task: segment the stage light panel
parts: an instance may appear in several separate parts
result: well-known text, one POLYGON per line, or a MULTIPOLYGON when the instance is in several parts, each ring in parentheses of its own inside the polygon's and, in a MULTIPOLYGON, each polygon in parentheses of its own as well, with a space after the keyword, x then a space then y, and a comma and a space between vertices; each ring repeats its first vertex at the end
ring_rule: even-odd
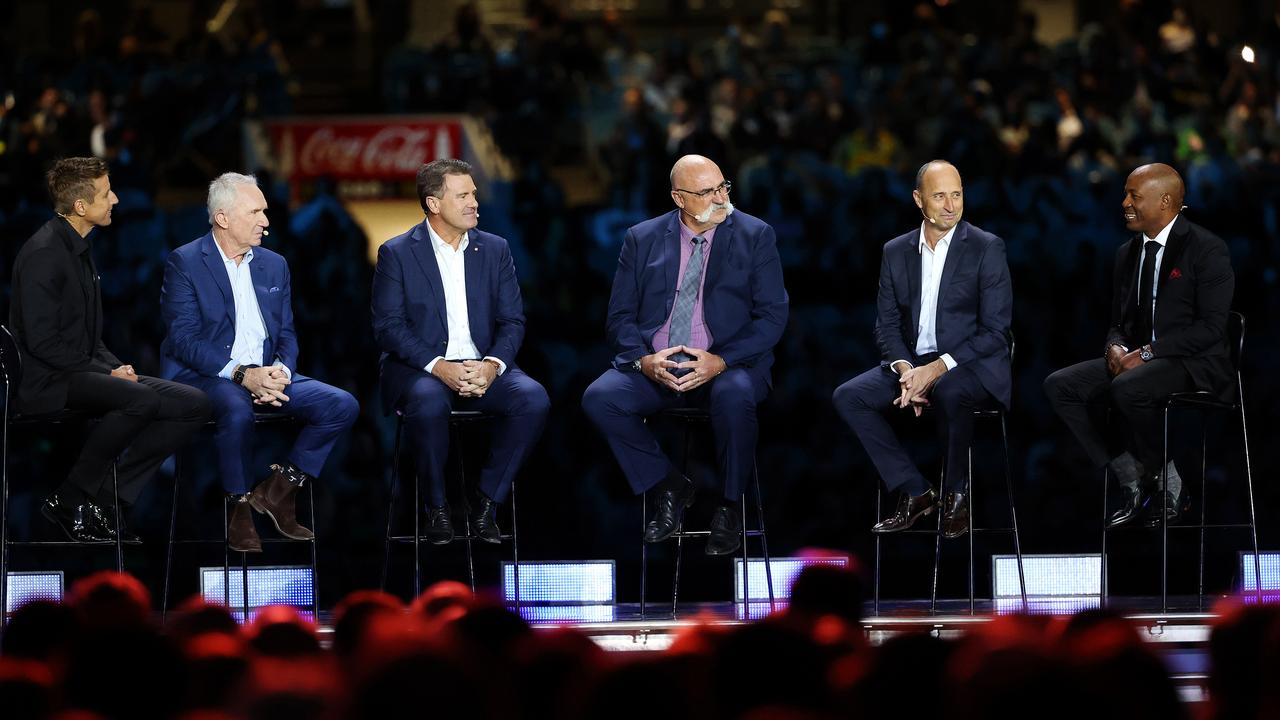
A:
MULTIPOLYGON (((252 617, 252 609, 274 605, 289 605, 309 610, 314 604, 314 592, 311 568, 307 566, 253 566, 248 569, 249 603, 252 617)), ((222 566, 200 567, 200 575, 202 596, 206 602, 222 604, 224 600, 224 575, 222 566)), ((225 602, 233 612, 244 607, 243 577, 241 568, 229 568, 227 592, 225 602)))
MULTIPOLYGON (((610 605, 616 602, 615 564, 613 560, 589 560, 585 561, 559 561, 521 562, 518 567, 519 591, 518 600, 520 604, 562 605, 610 605)), ((503 597, 506 602, 517 602, 516 586, 517 568, 515 563, 503 561, 502 565, 503 597)))
POLYGON ((28 602, 40 600, 55 602, 61 602, 63 598, 64 578, 62 571, 25 571, 23 572, 8 572, 7 577, 5 608, 5 614, 11 614, 28 602))
MULTIPOLYGON (((774 600, 789 598, 791 587, 795 579, 807 565, 834 565, 842 567, 847 566, 849 559, 839 556, 831 557, 774 557, 770 559, 774 600)), ((767 607, 769 598, 768 583, 764 558, 751 558, 749 565, 750 602, 763 601, 767 607)), ((734 602, 741 603, 745 597, 743 578, 743 558, 735 558, 734 571, 734 602)))
MULTIPOLYGON (((1258 557, 1261 575, 1261 586, 1264 602, 1275 602, 1280 599, 1280 564, 1280 553, 1274 552, 1259 552, 1258 557)), ((1254 554, 1250 552, 1239 552, 1240 564, 1241 592, 1247 601, 1250 593, 1255 593, 1259 587, 1257 574, 1255 571, 1254 554)))
POLYGON ((612 622, 617 619, 617 609, 615 605, 609 604, 581 605, 525 605, 522 600, 518 613, 524 620, 532 624, 558 624, 603 623, 612 622))

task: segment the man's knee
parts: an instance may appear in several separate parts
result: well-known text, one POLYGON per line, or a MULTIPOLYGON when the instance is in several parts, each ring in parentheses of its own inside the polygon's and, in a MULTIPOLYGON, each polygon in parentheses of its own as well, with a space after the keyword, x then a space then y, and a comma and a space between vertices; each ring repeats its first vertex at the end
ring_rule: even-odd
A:
POLYGON ((710 409, 712 413, 732 413, 745 412, 754 413, 757 404, 754 384, 745 370, 728 370, 720 376, 712 380, 712 385, 710 389, 710 409))
POLYGON ((838 411, 855 411, 875 409, 870 399, 873 389, 864 380, 864 376, 860 375, 847 381, 836 388, 832 394, 832 403, 838 411))
POLYGON ((548 394, 543 386, 537 382, 530 379, 518 385, 512 394, 513 410, 519 414, 538 417, 544 417, 549 414, 550 402, 548 394))
POLYGON ((406 416, 447 417, 452 410, 452 406, 448 398, 449 390, 437 378, 424 376, 413 383, 404 395, 403 410, 406 416))

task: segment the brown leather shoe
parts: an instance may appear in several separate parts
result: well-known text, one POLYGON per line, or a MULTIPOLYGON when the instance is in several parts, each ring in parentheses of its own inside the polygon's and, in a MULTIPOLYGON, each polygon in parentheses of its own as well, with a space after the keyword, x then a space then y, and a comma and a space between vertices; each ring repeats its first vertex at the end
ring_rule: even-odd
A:
POLYGON ((289 475, 282 466, 273 463, 270 476, 251 491, 248 497, 248 503, 256 510, 267 515, 282 535, 295 540, 312 540, 315 534, 309 529, 299 524, 296 518, 296 492, 302 483, 291 480, 289 475))
POLYGON ((909 529, 919 517, 927 515, 933 512, 937 504, 937 494, 931 487, 926 493, 916 496, 912 496, 904 492, 901 494, 898 505, 894 513, 873 526, 872 533, 889 533, 909 529))
POLYGON ((253 523, 252 516, 248 502, 243 500, 230 500, 232 506, 228 521, 227 536, 228 545, 232 550, 240 552, 262 552, 262 546, 260 538, 253 523))
POLYGON ((945 539, 953 539, 961 537, 968 531, 969 517, 969 504, 965 493, 951 492, 946 495, 943 503, 941 531, 945 539))

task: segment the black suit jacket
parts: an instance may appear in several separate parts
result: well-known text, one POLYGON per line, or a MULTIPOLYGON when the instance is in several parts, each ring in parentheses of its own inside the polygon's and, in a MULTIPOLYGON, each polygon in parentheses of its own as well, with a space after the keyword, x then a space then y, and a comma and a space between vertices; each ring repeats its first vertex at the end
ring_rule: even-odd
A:
POLYGON ((108 374, 122 363, 102 343, 102 307, 100 290, 87 239, 80 236, 65 219, 56 216, 27 240, 15 260, 12 279, 12 296, 9 323, 23 361, 23 374, 16 398, 16 410, 25 414, 56 412, 65 408, 69 372, 94 372, 108 374))
MULTIPOLYGON (((1234 375, 1230 362, 1226 330, 1234 288, 1234 276, 1226 244, 1214 234, 1180 215, 1174 220, 1160 264, 1153 326, 1156 340, 1151 345, 1155 357, 1176 359, 1185 366, 1197 389, 1227 396, 1233 387, 1234 375)), ((1136 337, 1138 265, 1144 243, 1141 233, 1137 234, 1117 252, 1113 284, 1112 319, 1104 350, 1116 342, 1133 350, 1146 344, 1149 339, 1136 337)))

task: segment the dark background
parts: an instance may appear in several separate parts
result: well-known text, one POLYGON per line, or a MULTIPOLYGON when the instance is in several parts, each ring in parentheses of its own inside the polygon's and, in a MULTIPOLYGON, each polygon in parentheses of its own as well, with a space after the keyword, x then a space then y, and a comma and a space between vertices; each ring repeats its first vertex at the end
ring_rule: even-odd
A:
MULTIPOLYGON (((669 208, 665 175, 676 156, 695 151, 716 159, 734 184, 734 204, 774 225, 791 298, 791 321, 777 352, 774 392, 761 409, 760 470, 774 555, 816 545, 867 555, 875 513, 875 471, 829 405, 833 388, 878 361, 871 333, 881 245, 920 222, 909 196, 916 166, 936 156, 951 160, 965 177, 965 219, 1005 238, 1014 282, 1017 350, 1009 442, 1025 552, 1097 552, 1102 481, 1052 416, 1040 386, 1048 372, 1102 352, 1114 251, 1126 238, 1119 209, 1125 175, 1142 162, 1169 162, 1188 180, 1187 216, 1227 241, 1237 275, 1234 306, 1249 320, 1244 368, 1262 544, 1275 546, 1276 384, 1272 379, 1280 161, 1276 84, 1278 19, 1270 2, 821 2, 636 2, 606 13, 571 2, 244 2, 222 23, 217 2, 121 2, 6 3, 0 11, 0 239, 0 278, 25 238, 51 216, 41 173, 58 156, 97 152, 109 158, 119 204, 113 224, 92 237, 103 281, 108 347, 143 372, 155 372, 162 331, 157 299, 165 254, 205 232, 204 186, 220 172, 246 169, 246 122, 287 114, 467 113, 483 121, 517 171, 483 198, 482 226, 512 241, 529 321, 520 365, 548 388, 554 406, 543 440, 519 479, 522 559, 616 558, 622 599, 636 598, 641 515, 609 453, 578 408, 582 391, 608 364, 602 322, 618 246, 626 226, 669 208), (1256 63, 1241 60, 1244 43, 1256 52, 1256 63)), ((303 372, 353 391, 365 407, 354 431, 331 460, 318 489, 322 595, 327 605, 349 589, 378 583, 393 429, 376 401, 377 355, 368 320, 368 240, 340 202, 347 189, 323 182, 302 189, 293 203, 287 186, 260 172, 271 206, 271 246, 290 259, 303 372)), ((1207 491, 1198 489, 1198 424, 1175 425, 1176 456, 1195 498, 1210 497, 1210 519, 1243 517, 1243 463, 1237 426, 1223 418, 1210 424, 1207 491)), ((75 438, 14 436, 10 445, 17 535, 27 534, 31 505, 62 473, 75 438)), ((1137 595, 1158 589, 1155 536, 1129 531, 1116 537, 1111 591, 1137 595)), ((902 598, 927 594, 931 538, 889 541, 885 593, 902 598)), ((180 523, 185 533, 218 534, 212 457, 206 440, 187 457, 193 491, 180 523)), ((152 542, 126 562, 153 582, 158 579, 170 484, 161 480, 137 522, 152 542)), ((974 447, 980 519, 1001 520, 998 447, 988 430, 974 447)), ((689 599, 724 599, 730 590, 727 562, 705 560, 691 547, 683 586, 689 599)), ((1230 590, 1246 536, 1210 537, 1209 590, 1230 590)), ((1195 591, 1195 537, 1173 544, 1174 593, 1195 591)), ((24 553, 14 563, 84 570, 108 558, 24 553)), ((426 552, 431 576, 462 576, 461 548, 426 552)), ((960 544, 948 549, 943 591, 963 593, 960 544)), ((936 469, 930 423, 903 424, 936 469)), ((302 550, 275 547, 265 562, 300 562, 302 550)), ((496 577, 496 552, 480 551, 481 579, 496 577)), ((979 539, 978 550, 1011 551, 1009 545, 979 539)), ((710 489, 713 469, 703 464, 696 475, 710 489)), ((695 524, 705 521, 710 501, 694 509, 695 524)), ((195 578, 185 551, 179 577, 195 578)))

